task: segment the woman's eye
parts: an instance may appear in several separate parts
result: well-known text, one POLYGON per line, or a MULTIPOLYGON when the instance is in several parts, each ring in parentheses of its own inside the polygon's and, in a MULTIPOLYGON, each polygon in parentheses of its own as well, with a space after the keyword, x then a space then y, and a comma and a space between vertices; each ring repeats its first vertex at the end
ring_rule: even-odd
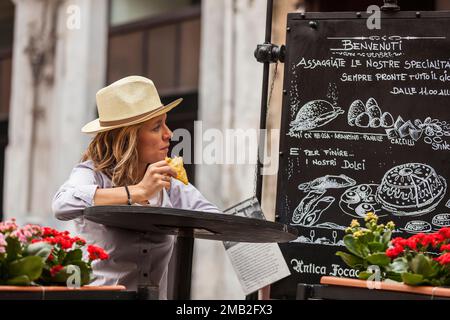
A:
POLYGON ((162 127, 159 125, 153 129, 151 130, 154 131, 160 131, 158 130, 162 127))

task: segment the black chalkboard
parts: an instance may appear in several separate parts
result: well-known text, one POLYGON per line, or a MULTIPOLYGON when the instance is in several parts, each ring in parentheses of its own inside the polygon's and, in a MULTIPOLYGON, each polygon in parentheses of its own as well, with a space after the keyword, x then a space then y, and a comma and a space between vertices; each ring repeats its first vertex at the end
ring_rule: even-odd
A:
POLYGON ((449 191, 447 186, 450 179, 450 12, 402 12, 381 14, 381 29, 369 29, 366 25, 368 14, 344 13, 293 13, 288 15, 284 88, 286 92, 283 103, 276 213, 280 222, 297 227, 300 238, 280 246, 292 275, 272 285, 271 296, 277 298, 294 298, 297 283, 318 283, 323 275, 354 277, 354 272, 342 263, 336 252, 345 249, 341 240, 352 218, 362 222, 366 212, 375 211, 382 221, 394 221, 396 225, 394 236, 405 236, 420 232, 431 232, 441 227, 450 225, 449 191))

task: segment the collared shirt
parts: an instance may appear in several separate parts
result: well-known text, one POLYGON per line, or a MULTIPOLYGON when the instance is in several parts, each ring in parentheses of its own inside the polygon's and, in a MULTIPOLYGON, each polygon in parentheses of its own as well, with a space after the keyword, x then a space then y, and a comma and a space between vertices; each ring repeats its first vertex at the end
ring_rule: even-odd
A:
MULTIPOLYGON (((92 264, 95 280, 91 285, 124 285, 129 290, 137 290, 138 284, 151 283, 159 285, 159 295, 162 300, 167 298, 167 280, 168 264, 173 250, 174 236, 150 232, 135 232, 123 229, 109 227, 86 220, 83 215, 83 210, 87 207, 94 205, 93 200, 97 188, 112 188, 111 179, 101 171, 94 171, 94 163, 90 160, 78 164, 73 170, 69 178, 59 189, 52 200, 52 211, 59 220, 74 220, 77 232, 82 237, 90 244, 94 244, 103 248, 110 255, 109 259, 102 261, 96 260, 92 264)), ((219 209, 204 198, 202 194, 191 184, 186 185, 175 179, 171 179, 171 186, 169 191, 163 189, 161 193, 149 200, 149 205, 221 213, 219 209)))

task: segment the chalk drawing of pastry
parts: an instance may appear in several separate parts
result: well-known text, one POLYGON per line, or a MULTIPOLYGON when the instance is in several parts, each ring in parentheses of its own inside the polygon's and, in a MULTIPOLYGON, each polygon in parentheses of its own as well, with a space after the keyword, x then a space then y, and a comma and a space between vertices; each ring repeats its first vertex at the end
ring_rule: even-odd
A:
POLYGON ((376 194, 377 201, 381 204, 384 209, 397 216, 414 216, 428 213, 435 209, 444 196, 447 188, 446 180, 437 174, 433 168, 428 165, 419 163, 407 163, 391 168, 384 176, 376 194))
POLYGON ((321 191, 315 190, 316 191, 311 191, 301 200, 299 204, 294 211, 292 221, 295 225, 310 227, 314 225, 320 218, 323 212, 328 209, 335 200, 333 196, 322 197, 325 191, 321 191))
POLYGON ((350 105, 347 116, 348 115, 347 120, 348 118, 348 124, 351 126, 355 126, 355 122, 357 117, 361 114, 365 112, 365 107, 364 103, 360 100, 356 100, 350 105))
POLYGON ((355 125, 362 128, 367 128, 370 126, 371 120, 370 116, 368 112, 364 112, 362 113, 356 117, 355 121, 355 125))
POLYGON ((391 114, 387 112, 382 113, 382 112, 377 102, 374 98, 369 98, 365 105, 361 100, 357 100, 353 101, 349 108, 348 113, 348 124, 351 126, 355 126, 363 128, 380 128, 378 127, 388 128, 393 126, 394 122, 393 118, 391 114))
POLYGON ((381 127, 385 128, 389 128, 393 126, 394 122, 393 116, 389 113, 388 112, 384 112, 381 116, 380 121, 381 127))
POLYGON ((339 115, 345 112, 340 107, 336 107, 327 101, 323 100, 314 100, 307 103, 300 108, 297 114, 295 119, 290 124, 290 132, 291 134, 296 131, 305 131, 314 129, 323 126, 328 123, 335 119, 339 115))
POLYGON ((415 220, 411 221, 409 221, 405 226, 404 228, 401 228, 401 230, 410 233, 414 234, 419 233, 424 233, 431 232, 432 228, 431 224, 425 221, 415 220))
POLYGON ((448 200, 446 204, 446 207, 450 208, 450 200, 448 200))
MULTIPOLYGON (((432 119, 428 116, 423 122, 419 119, 412 121, 410 120, 406 121, 400 116, 398 116, 394 123, 393 127, 386 129, 386 133, 390 139, 395 138, 410 138, 417 142, 426 133, 425 142, 432 139, 426 137, 434 136, 435 135, 440 136, 443 129, 442 124, 438 119, 432 119)), ((439 143, 439 141, 435 141, 433 142, 439 143)))
POLYGON ((309 182, 303 183, 298 186, 298 189, 303 191, 308 192, 312 190, 321 190, 321 191, 329 189, 344 188, 352 186, 356 184, 356 181, 343 174, 338 175, 328 175, 321 177, 315 179, 309 182))
POLYGON ((361 218, 365 217, 367 213, 372 212, 377 213, 381 217, 378 212, 381 210, 381 206, 377 203, 375 195, 378 185, 376 184, 361 184, 352 187, 346 190, 342 195, 340 199, 339 205, 343 212, 353 217, 361 218))
POLYGON ((365 105, 366 111, 369 115, 370 119, 370 126, 371 128, 375 128, 380 127, 381 123, 380 119, 382 114, 381 110, 378 105, 378 104, 374 98, 369 98, 365 105))
POLYGON ((432 222, 432 224, 438 227, 449 227, 450 225, 450 214, 448 213, 442 213, 444 214, 439 214, 433 217, 432 222))

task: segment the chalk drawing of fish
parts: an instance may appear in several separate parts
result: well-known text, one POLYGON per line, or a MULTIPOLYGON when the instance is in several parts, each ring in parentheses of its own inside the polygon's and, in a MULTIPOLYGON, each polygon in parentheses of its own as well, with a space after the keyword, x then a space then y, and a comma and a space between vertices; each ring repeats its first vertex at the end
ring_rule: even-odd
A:
POLYGON ((294 211, 292 220, 295 224, 307 227, 313 226, 320 218, 323 212, 327 210, 335 200, 335 198, 331 196, 321 198, 324 192, 312 191, 302 200, 294 211))
POLYGON ((308 192, 312 190, 324 191, 328 189, 345 188, 353 186, 356 184, 356 181, 347 176, 343 174, 338 175, 328 175, 321 177, 315 179, 309 182, 303 183, 298 186, 298 189, 303 191, 308 192))

